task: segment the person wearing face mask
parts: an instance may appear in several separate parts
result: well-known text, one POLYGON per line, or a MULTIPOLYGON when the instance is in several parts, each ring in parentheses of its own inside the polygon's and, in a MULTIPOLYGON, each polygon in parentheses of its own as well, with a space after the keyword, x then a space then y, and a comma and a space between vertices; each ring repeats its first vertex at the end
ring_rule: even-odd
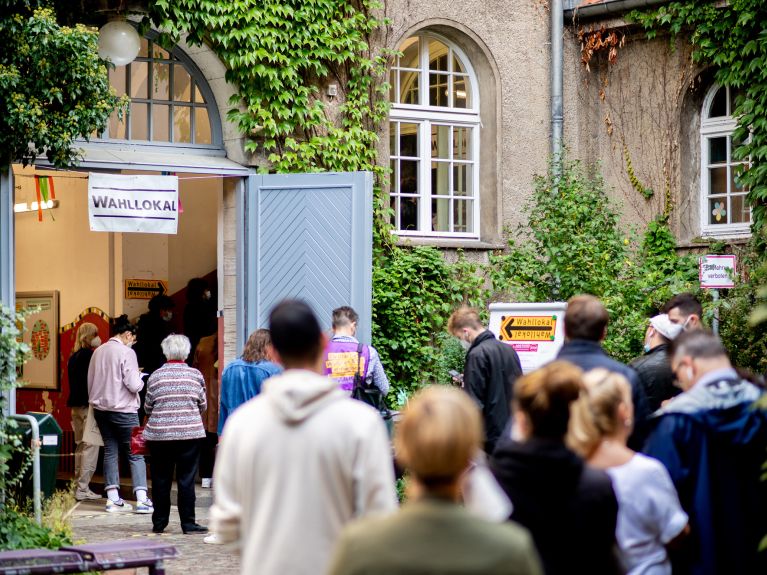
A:
POLYGON ((135 512, 141 514, 151 514, 154 506, 147 496, 146 466, 143 456, 132 454, 130 446, 132 429, 139 425, 138 411, 140 402, 139 392, 144 386, 135 353, 131 348, 136 341, 136 328, 124 314, 115 321, 114 336, 94 351, 88 370, 88 386, 89 402, 94 410, 94 415, 104 442, 104 464, 105 488, 108 499, 106 505, 106 512, 128 512, 133 510, 133 506, 122 499, 119 493, 120 480, 118 462, 121 455, 127 457, 130 466, 133 488, 137 501, 135 512))
POLYGON ((673 573, 700 575, 735 573, 746 575, 767 573, 767 554, 758 552, 760 542, 767 528, 767 483, 761 480, 767 441, 767 412, 756 403, 763 398, 762 390, 739 376, 733 367, 719 338, 705 331, 698 330, 681 334, 670 347, 671 368, 683 392, 663 406, 653 418, 654 426, 644 450, 646 454, 659 460, 665 465, 678 492, 682 506, 690 518, 690 543, 685 554, 672 556, 673 573))
POLYGON ((467 350, 463 376, 463 387, 479 406, 481 410, 486 434, 484 448, 487 454, 491 454, 509 421, 513 386, 517 378, 522 375, 521 363, 516 352, 512 347, 497 340, 494 334, 483 326, 475 309, 464 307, 453 312, 448 321, 447 331, 457 338, 467 350))
POLYGON ((632 361, 629 365, 638 373, 640 384, 644 391, 647 401, 648 411, 655 412, 663 402, 679 394, 681 390, 674 385, 674 377, 671 371, 668 355, 668 348, 670 344, 682 331, 682 326, 671 322, 667 314, 660 314, 651 318, 645 334, 644 355, 632 361))
POLYGON ((88 388, 88 372, 91 359, 95 349, 101 345, 97 326, 92 323, 84 322, 78 327, 72 353, 67 364, 69 391, 67 403, 71 410, 72 424, 76 446, 75 453, 75 473, 76 481, 75 500, 100 500, 102 496, 92 491, 89 485, 91 479, 96 469, 99 455, 99 446, 90 444, 83 441, 83 437, 87 418, 89 401, 88 388))
MULTIPOLYGON (((150 375, 165 363, 165 358, 162 351, 161 342, 169 335, 173 333, 171 322, 175 305, 174 301, 167 295, 156 295, 148 302, 148 312, 141 315, 137 324, 137 338, 135 350, 139 365, 146 375, 150 375)), ((140 397, 139 420, 144 422, 144 407, 146 388, 141 391, 140 397)))
POLYGON ((668 316, 671 323, 680 325, 683 331, 692 331, 704 328, 701 318, 703 314, 702 310, 702 306, 699 300, 689 293, 682 293, 675 296, 665 304, 663 311, 668 316))

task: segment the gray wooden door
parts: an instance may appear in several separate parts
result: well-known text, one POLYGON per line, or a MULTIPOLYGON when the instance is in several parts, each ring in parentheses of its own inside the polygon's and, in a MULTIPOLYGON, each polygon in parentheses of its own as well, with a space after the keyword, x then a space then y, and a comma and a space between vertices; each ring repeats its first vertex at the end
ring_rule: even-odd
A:
POLYGON ((329 329, 332 309, 344 305, 351 305, 359 314, 358 336, 361 341, 370 343, 372 307, 372 216, 373 178, 370 172, 342 173, 256 175, 250 177, 245 194, 243 216, 245 227, 241 248, 244 277, 240 284, 243 294, 245 329, 237 330, 242 341, 255 329, 268 326, 268 316, 273 306, 287 297, 305 300, 315 311, 324 329, 329 329))

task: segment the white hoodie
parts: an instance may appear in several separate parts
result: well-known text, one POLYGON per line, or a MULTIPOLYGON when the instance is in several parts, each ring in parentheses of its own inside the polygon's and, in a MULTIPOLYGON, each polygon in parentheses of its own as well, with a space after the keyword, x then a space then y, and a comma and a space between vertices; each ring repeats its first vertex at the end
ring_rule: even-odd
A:
POLYGON ((239 541, 242 555, 241 573, 264 575, 324 574, 341 528, 352 519, 368 514, 393 512, 397 506, 391 450, 384 424, 377 412, 361 402, 348 398, 331 379, 304 370, 290 370, 266 380, 262 393, 239 408, 227 421, 218 450, 214 477, 215 501, 211 511, 211 529, 224 542, 239 541))

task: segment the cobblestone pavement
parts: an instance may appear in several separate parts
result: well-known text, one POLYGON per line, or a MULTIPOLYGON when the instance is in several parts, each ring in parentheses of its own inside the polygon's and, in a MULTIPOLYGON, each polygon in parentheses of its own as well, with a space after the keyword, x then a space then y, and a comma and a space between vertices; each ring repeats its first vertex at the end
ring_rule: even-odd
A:
MULTIPOLYGON (((213 545, 203 543, 203 535, 184 535, 181 530, 177 509, 173 506, 171 512, 170 523, 163 534, 152 534, 151 515, 140 515, 132 513, 107 513, 104 509, 106 499, 96 501, 86 501, 78 503, 70 517, 73 528, 75 540, 79 543, 88 543, 140 538, 157 539, 175 545, 179 553, 179 558, 166 562, 166 573, 170 575, 200 573, 205 572, 220 575, 232 575, 239 574, 239 558, 233 546, 213 545)), ((196 515, 198 523, 207 525, 209 507, 212 502, 211 489, 202 490, 198 485, 196 515)), ((137 573, 144 573, 148 569, 140 569, 137 573)), ((171 501, 175 501, 175 489, 171 501)), ((134 571, 120 572, 126 575, 134 571)), ((119 572, 109 570, 110 574, 119 572)))

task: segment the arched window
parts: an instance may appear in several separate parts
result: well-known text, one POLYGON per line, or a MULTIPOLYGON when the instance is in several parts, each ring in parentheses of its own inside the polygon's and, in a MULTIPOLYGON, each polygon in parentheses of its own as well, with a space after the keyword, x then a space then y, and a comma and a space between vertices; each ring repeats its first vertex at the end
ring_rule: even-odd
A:
POLYGON ((701 185, 701 214, 702 230, 705 235, 733 236, 749 233, 751 218, 750 208, 745 197, 749 191, 738 182, 737 176, 745 166, 745 162, 734 160, 732 153, 738 144, 732 137, 738 121, 733 116, 737 91, 733 88, 714 86, 704 100, 701 122, 701 156, 702 162, 701 185))
POLYGON ((219 149, 222 144, 218 117, 209 88, 189 59, 178 49, 170 53, 149 39, 143 37, 139 56, 130 64, 109 70, 110 85, 115 88, 118 95, 129 95, 130 103, 126 113, 121 121, 114 112, 108 122, 106 129, 98 137, 103 141, 129 141, 177 147, 182 146, 219 149))
POLYGON ((403 235, 438 236, 479 238, 479 136, 480 124, 479 101, 476 77, 464 53, 446 39, 431 33, 420 33, 405 40, 398 49, 403 55, 397 58, 391 70, 390 154, 391 180, 390 198, 394 215, 393 224, 398 233, 403 235))

